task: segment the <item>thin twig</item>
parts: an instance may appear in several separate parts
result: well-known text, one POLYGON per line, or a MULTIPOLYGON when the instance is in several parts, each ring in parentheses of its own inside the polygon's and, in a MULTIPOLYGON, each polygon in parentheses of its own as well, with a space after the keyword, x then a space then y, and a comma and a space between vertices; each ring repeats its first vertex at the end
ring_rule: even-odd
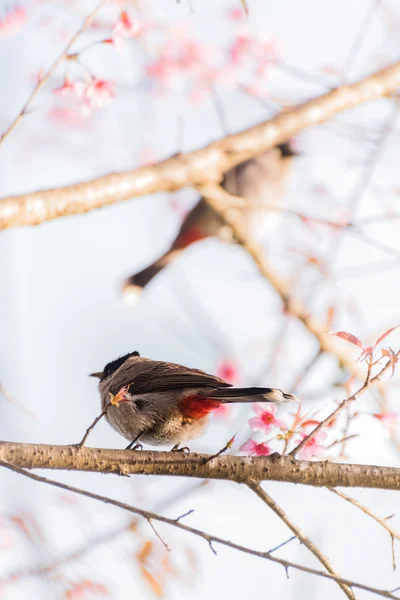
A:
POLYGON ((27 99, 23 107, 19 113, 4 132, 0 135, 0 145, 14 129, 22 118, 27 113, 31 103, 37 94, 46 83, 59 65, 67 56, 71 47, 77 39, 88 27, 92 22, 98 12, 109 0, 101 0, 95 8, 86 18, 78 30, 73 36, 60 54, 51 65, 43 76, 38 81, 36 85, 27 99))
POLYGON ((352 587, 356 587, 360 589, 374 593, 393 600, 400 600, 389 591, 371 587, 354 581, 336 576, 330 573, 324 572, 273 556, 268 552, 257 551, 191 527, 180 522, 136 507, 131 506, 125 503, 78 488, 64 484, 60 482, 34 474, 5 461, 0 461, 1 466, 36 481, 50 485, 108 504, 118 507, 129 512, 140 516, 147 520, 150 519, 167 524, 202 538, 207 541, 214 553, 213 543, 217 543, 250 555, 259 557, 281 565, 287 570, 291 568, 307 573, 319 576, 352 587))
POLYGON ((150 518, 147 520, 149 524, 156 536, 161 542, 169 553, 171 550, 167 544, 158 532, 155 527, 150 518))
POLYGON ((388 525, 387 521, 390 517, 383 518, 377 515, 370 509, 361 503, 356 499, 349 496, 343 492, 337 489, 329 487, 328 489, 348 502, 352 504, 358 508, 363 512, 369 516, 382 526, 389 534, 391 538, 392 558, 393 570, 396 570, 396 565, 394 549, 394 540, 400 540, 400 534, 388 525))
MULTIPOLYGON (((370 388, 379 383, 382 377, 391 367, 391 362, 390 359, 377 375, 371 378, 370 375, 370 369, 369 367, 365 382, 353 395, 342 401, 336 409, 327 417, 316 426, 294 449, 290 452, 288 456, 296 456, 301 449, 314 437, 316 433, 333 421, 338 415, 341 412, 352 403, 360 396, 370 388)), ((397 357, 400 355, 400 351, 394 355, 397 357)))
POLYGON ((372 0, 371 5, 368 10, 354 39, 342 70, 344 82, 349 78, 350 72, 355 62, 367 33, 378 9, 381 3, 380 0, 372 0))
POLYGON ((231 448, 234 442, 235 438, 237 434, 235 434, 224 446, 224 447, 220 449, 217 453, 208 457, 204 460, 204 464, 206 464, 225 453, 227 450, 231 448))
POLYGON ((105 416, 112 402, 108 402, 108 403, 100 414, 96 418, 92 423, 87 429, 82 439, 77 445, 80 449, 81 448, 83 447, 90 433, 101 419, 105 416))
MULTIPOLYGON (((299 527, 290 520, 286 513, 257 482, 248 482, 247 485, 269 508, 271 508, 295 535, 299 540, 317 559, 327 570, 332 575, 338 576, 327 557, 322 552, 299 527)), ((355 596, 350 587, 342 583, 337 583, 349 600, 355 600, 355 596)))
POLYGON ((297 537, 295 534, 294 536, 292 536, 287 540, 270 550, 269 551, 270 554, 277 551, 292 541, 298 538, 297 537))
POLYGON ((13 405, 26 414, 32 418, 36 420, 38 420, 38 415, 29 409, 20 402, 13 397, 4 386, 1 382, 0 385, 0 395, 3 396, 6 401, 13 405))

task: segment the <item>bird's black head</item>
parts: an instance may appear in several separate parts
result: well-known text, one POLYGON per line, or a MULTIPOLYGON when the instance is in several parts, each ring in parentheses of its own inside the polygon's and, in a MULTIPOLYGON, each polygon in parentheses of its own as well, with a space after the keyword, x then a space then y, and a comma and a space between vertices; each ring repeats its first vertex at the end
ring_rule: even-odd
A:
POLYGON ((106 364, 101 374, 94 373, 93 376, 97 376, 102 381, 110 377, 119 367, 125 363, 127 359, 136 356, 140 356, 139 352, 134 351, 116 359, 106 364))

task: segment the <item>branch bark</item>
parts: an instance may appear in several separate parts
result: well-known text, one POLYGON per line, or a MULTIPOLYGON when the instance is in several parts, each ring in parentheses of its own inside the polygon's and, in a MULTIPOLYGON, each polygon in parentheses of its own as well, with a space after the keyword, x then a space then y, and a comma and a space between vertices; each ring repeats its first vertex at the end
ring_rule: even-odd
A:
POLYGON ((210 455, 192 453, 186 456, 173 452, 132 451, 68 446, 0 442, 0 460, 6 461, 23 468, 65 470, 111 473, 122 475, 140 474, 173 476, 234 481, 240 483, 251 480, 257 482, 271 480, 323 487, 358 487, 400 490, 400 468, 366 465, 333 463, 322 461, 301 461, 288 456, 276 457, 219 456, 210 461, 210 455))
POLYGON ((395 63, 353 84, 342 86, 283 113, 271 119, 238 134, 230 135, 219 141, 214 142, 202 149, 182 155, 178 155, 151 166, 120 173, 107 175, 93 180, 69 186, 5 198, 0 203, 0 229, 29 225, 35 225, 54 218, 83 213, 120 201, 157 192, 171 192, 186 186, 195 186, 209 182, 220 182, 224 173, 234 166, 269 149, 277 144, 284 142, 305 128, 322 123, 342 111, 393 93, 400 87, 400 63, 395 63))

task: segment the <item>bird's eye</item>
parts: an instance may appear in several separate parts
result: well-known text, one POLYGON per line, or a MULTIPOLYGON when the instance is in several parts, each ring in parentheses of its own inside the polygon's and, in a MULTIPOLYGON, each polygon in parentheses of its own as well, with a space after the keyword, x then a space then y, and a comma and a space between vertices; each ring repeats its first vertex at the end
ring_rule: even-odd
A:
POLYGON ((144 399, 138 399, 134 401, 139 411, 143 409, 146 403, 144 399))

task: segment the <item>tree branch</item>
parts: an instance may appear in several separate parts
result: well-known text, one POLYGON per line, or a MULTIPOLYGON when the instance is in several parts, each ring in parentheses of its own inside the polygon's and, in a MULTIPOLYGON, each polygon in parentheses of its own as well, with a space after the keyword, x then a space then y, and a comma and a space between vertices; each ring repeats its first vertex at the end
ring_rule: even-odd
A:
POLYGON ((0 203, 0 229, 29 225, 35 225, 54 218, 83 213, 120 201, 157 192, 170 192, 188 186, 194 186, 210 182, 220 182, 224 173, 236 165, 271 148, 277 144, 284 142, 304 129, 321 123, 331 118, 339 112, 393 93, 400 87, 400 63, 396 63, 350 85, 345 85, 278 115, 271 119, 237 134, 230 135, 199 150, 182 155, 178 155, 153 165, 126 172, 108 175, 89 181, 64 187, 5 198, 0 203))
POLYGON ((161 475, 235 481, 239 483, 252 480, 257 482, 271 480, 323 487, 359 487, 400 490, 400 468, 368 465, 334 463, 323 461, 301 461, 288 456, 276 457, 250 457, 222 455, 209 461, 210 455, 192 453, 188 455, 172 452, 101 449, 72 446, 62 446, 0 442, 0 460, 7 461, 24 468, 66 470, 111 473, 122 475, 144 474, 151 475, 161 475))
POLYGON ((36 481, 44 483, 87 497, 118 507, 142 517, 148 521, 154 520, 163 523, 192 534, 207 541, 212 551, 215 553, 212 543, 217 543, 235 550, 251 555, 266 559, 272 562, 282 565, 286 571, 290 568, 329 579, 346 585, 352 587, 356 587, 382 596, 394 600, 399 600, 398 596, 396 596, 389 591, 377 589, 366 585, 336 576, 330 573, 323 572, 276 557, 269 552, 257 551, 202 531, 184 524, 177 519, 173 519, 159 515, 155 513, 131 506, 125 503, 78 488, 64 484, 60 482, 28 472, 8 462, 0 461, 1 466, 36 481))
MULTIPOLYGON (((333 575, 338 576, 331 564, 329 560, 304 532, 295 524, 291 521, 285 512, 261 487, 258 483, 250 482, 246 485, 270 508, 276 513, 279 517, 296 536, 302 544, 308 548, 308 549, 327 570, 327 571, 333 575)), ((341 588, 349 600, 357 600, 351 588, 340 582, 338 582, 339 587, 341 588)))

